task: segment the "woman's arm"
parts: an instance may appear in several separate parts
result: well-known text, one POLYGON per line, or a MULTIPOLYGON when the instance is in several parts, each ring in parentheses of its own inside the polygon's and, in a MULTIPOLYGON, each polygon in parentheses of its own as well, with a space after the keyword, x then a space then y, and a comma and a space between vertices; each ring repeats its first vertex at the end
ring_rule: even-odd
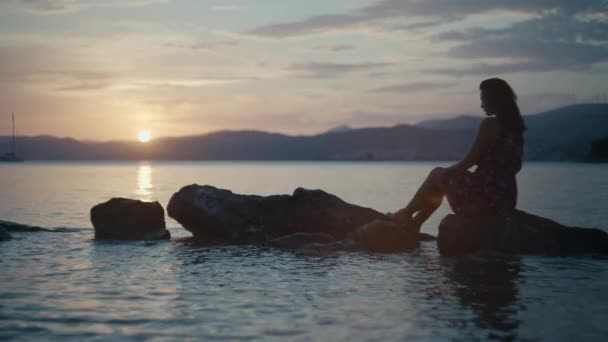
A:
POLYGON ((451 166, 450 169, 467 170, 478 163, 482 155, 498 137, 500 132, 500 127, 496 118, 485 118, 481 123, 475 140, 466 156, 459 162, 451 166))

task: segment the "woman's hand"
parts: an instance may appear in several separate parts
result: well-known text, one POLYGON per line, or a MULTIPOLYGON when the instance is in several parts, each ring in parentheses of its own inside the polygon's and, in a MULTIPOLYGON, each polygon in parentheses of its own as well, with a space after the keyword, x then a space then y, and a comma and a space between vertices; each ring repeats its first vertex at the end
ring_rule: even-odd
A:
POLYGON ((482 121, 476 138, 467 155, 458 163, 448 168, 451 170, 466 171, 473 166, 478 164, 482 156, 487 150, 496 140, 499 136, 500 128, 498 120, 494 118, 487 118, 482 121))

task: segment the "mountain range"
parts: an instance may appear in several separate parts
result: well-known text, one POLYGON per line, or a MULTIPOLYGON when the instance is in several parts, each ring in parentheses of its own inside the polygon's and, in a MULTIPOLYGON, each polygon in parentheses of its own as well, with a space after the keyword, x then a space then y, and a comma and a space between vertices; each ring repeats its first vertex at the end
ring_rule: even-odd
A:
MULTIPOLYGON (((446 119, 424 121, 413 125, 403 124, 390 127, 356 128, 341 126, 321 134, 306 136, 295 136, 251 130, 237 131, 222 131, 194 136, 159 138, 145 144, 132 141, 93 142, 49 136, 18 137, 18 153, 28 160, 330 160, 456 160, 464 155, 475 137, 478 126, 483 117, 479 116, 462 116, 446 119)), ((523 117, 528 128, 525 134, 525 159, 530 160, 584 160, 588 154, 593 140, 608 137, 608 104, 577 104, 523 117)), ((8 148, 8 144, 0 144, 0 152, 8 148)), ((8 137, 0 137, 1 141, 9 141, 8 137)))

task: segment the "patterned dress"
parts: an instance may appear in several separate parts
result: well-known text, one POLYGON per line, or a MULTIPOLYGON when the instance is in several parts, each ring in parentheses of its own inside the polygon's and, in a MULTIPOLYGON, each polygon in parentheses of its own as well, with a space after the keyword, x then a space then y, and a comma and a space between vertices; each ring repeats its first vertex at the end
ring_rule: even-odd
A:
POLYGON ((447 188, 446 197, 454 213, 466 216, 479 216, 492 215, 514 209, 517 201, 517 193, 516 174, 521 170, 523 153, 523 138, 520 134, 508 132, 501 132, 495 143, 482 155, 475 171, 449 171, 445 172, 442 179, 447 188))

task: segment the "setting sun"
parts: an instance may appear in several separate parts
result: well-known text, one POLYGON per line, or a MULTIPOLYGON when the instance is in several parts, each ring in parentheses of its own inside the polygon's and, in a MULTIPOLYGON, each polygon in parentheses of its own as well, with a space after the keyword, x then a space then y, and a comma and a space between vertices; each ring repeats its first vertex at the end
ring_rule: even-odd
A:
POLYGON ((149 130, 143 130, 138 133, 138 140, 143 143, 145 143, 149 142, 151 138, 151 134, 149 130))

